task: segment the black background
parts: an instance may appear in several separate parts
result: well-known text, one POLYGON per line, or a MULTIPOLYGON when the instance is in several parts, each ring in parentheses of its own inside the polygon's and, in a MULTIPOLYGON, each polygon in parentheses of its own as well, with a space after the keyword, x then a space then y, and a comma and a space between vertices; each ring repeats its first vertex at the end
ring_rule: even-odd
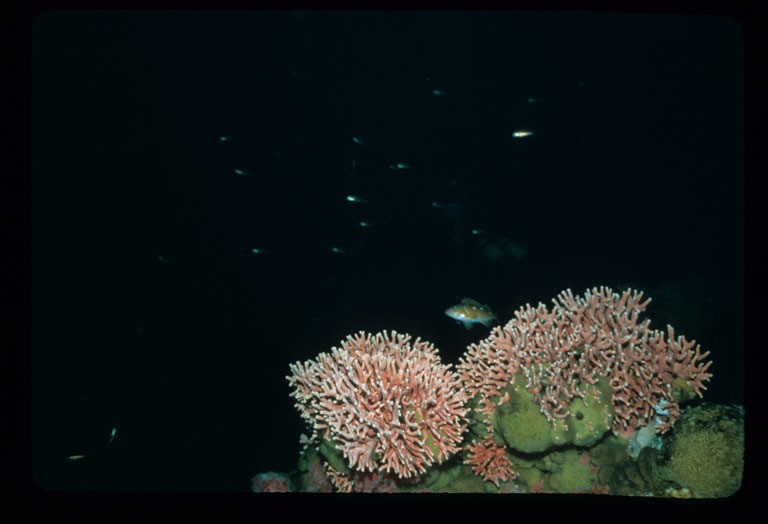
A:
POLYGON ((434 342, 446 362, 456 363, 467 345, 488 335, 483 325, 467 331, 442 313, 466 296, 490 305, 504 323, 524 303, 548 302, 566 287, 579 294, 596 285, 640 288, 655 299, 646 311, 655 328, 669 323, 711 352, 713 378, 704 400, 743 405, 743 117, 743 47, 739 25, 725 17, 584 14, 319 12, 47 12, 36 19, 32 60, 32 307, 32 427, 35 482, 51 489, 247 491, 254 473, 287 470, 295 466, 303 425, 287 393, 288 363, 312 358, 355 331, 397 330, 434 342), (528 250, 523 260, 487 261, 479 247, 481 241, 511 240, 528 250), (369 199, 368 205, 346 202, 349 193, 369 199), (518 128, 536 131, 530 138, 510 137, 518 128), (389 170, 395 162, 408 162, 413 169, 389 170), (88 458, 66 462, 75 453, 88 458))

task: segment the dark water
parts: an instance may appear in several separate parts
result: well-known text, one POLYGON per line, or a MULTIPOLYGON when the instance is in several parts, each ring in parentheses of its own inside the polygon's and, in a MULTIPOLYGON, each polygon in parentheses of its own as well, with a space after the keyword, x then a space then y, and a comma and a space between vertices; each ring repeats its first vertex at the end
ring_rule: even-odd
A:
POLYGON ((488 335, 480 324, 468 332, 442 312, 466 296, 490 305, 504 323, 525 303, 548 302, 566 287, 578 293, 598 285, 639 288, 655 299, 646 313, 658 329, 669 323, 711 352, 713 376, 705 400, 743 405, 744 192, 743 173, 743 52, 739 26, 724 17, 475 13, 189 12, 160 13, 52 12, 36 20, 33 54, 33 451, 35 480, 55 489, 247 491, 254 473, 294 468, 303 426, 288 394, 288 363, 315 357, 355 331, 397 330, 433 341, 445 361, 455 363, 467 345, 488 335), (358 195, 368 203, 347 202, 346 195, 358 195), (70 463, 65 458, 78 453, 89 457, 70 463), (514 131, 533 131, 531 136, 514 138, 514 131))

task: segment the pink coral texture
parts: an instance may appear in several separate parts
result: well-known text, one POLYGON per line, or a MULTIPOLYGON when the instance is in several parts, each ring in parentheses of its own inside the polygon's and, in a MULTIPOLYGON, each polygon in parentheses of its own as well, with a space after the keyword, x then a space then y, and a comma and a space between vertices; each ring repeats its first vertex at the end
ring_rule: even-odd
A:
POLYGON ((361 332, 342 341, 340 348, 333 347, 329 353, 321 353, 313 360, 291 364, 288 382, 294 389, 291 394, 300 413, 312 429, 312 436, 301 441, 308 445, 322 439, 343 454, 352 470, 392 474, 400 479, 423 474, 431 464, 442 462, 458 451, 466 425, 466 396, 457 374, 441 362, 436 348, 430 343, 391 331, 373 335, 361 332))
MULTIPOLYGON (((509 383, 514 383, 517 372, 522 370, 526 389, 533 394, 540 410, 553 424, 567 416, 569 403, 578 396, 588 402, 585 385, 601 379, 607 380, 613 392, 611 401, 615 412, 611 427, 615 433, 627 435, 653 421, 661 433, 667 431, 679 417, 679 407, 673 395, 674 385, 685 384, 700 396, 712 374, 706 372, 712 362, 703 362, 709 353, 701 353, 699 346, 681 336, 676 337, 670 325, 665 332, 650 329, 650 320, 639 321, 650 300, 641 301, 643 293, 629 289, 618 295, 606 286, 585 291, 583 297, 573 295, 570 289, 560 293, 549 310, 542 302, 535 309, 526 303, 504 327, 495 327, 489 337, 469 347, 457 368, 470 397, 480 394, 480 408, 488 414, 495 409, 495 401, 504 402, 507 397, 499 399, 509 383)), ((599 398, 598 388, 592 388, 592 394, 599 398)))
POLYGON ((513 471, 513 464, 506 454, 505 447, 495 443, 492 435, 488 434, 480 441, 473 441, 468 447, 468 451, 465 464, 471 465, 475 474, 482 477, 486 481, 493 482, 499 488, 499 482, 505 482, 518 476, 517 472, 513 471))

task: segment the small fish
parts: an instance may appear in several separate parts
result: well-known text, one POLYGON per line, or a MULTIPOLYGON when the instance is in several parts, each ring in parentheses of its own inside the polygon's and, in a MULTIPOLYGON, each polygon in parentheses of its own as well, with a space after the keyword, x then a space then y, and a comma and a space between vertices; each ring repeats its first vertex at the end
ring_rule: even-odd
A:
POLYGON ((411 164, 399 162, 401 163, 392 164, 387 167, 391 170, 410 169, 412 168, 411 164))
POLYGON ((354 195, 347 195, 346 198, 347 201, 355 203, 368 203, 368 200, 364 199, 361 197, 354 195))
POLYGON ((447 94, 447 92, 442 90, 434 89, 432 92, 433 95, 442 96, 446 96, 447 94))
POLYGON ((487 305, 483 305, 472 299, 468 298, 464 298, 460 304, 449 307, 445 310, 445 314, 451 318, 457 320, 457 323, 462 323, 467 330, 471 329, 473 324, 480 323, 487 327, 497 320, 496 316, 487 305))
POLYGON ((458 204, 451 202, 443 204, 436 202, 432 202, 432 206, 439 209, 442 209, 444 214, 448 217, 454 219, 457 217, 459 210, 458 204))
POLYGON ((341 254, 345 253, 345 251, 341 249, 336 247, 332 247, 331 249, 333 253, 341 254))
POLYGON ((538 99, 536 98, 530 97, 527 99, 528 103, 537 103, 538 101, 538 99))
POLYGON ((234 137, 230 136, 220 136, 219 139, 221 142, 225 142, 234 140, 234 137))
POLYGON ((87 455, 83 455, 77 454, 79 455, 72 455, 66 458, 66 461, 71 462, 77 461, 83 459, 87 457, 87 455))
POLYGON ((113 427, 110 433, 109 441, 110 445, 113 441, 116 435, 117 428, 115 427, 113 427))
POLYGON ((508 239, 503 238, 499 244, 504 250, 507 255, 511 257, 516 261, 520 261, 522 259, 526 256, 528 252, 525 248, 518 244, 508 239))
POLYGON ((368 146, 363 142, 363 141, 358 138, 353 136, 352 139, 353 142, 361 146, 366 147, 368 146))
POLYGON ((380 224, 380 222, 360 221, 359 223, 361 227, 372 227, 380 224))
POLYGON ((508 257, 518 262, 524 258, 528 252, 524 247, 504 237, 495 239, 483 238, 478 244, 481 254, 489 263, 493 264, 502 259, 508 257))
POLYGON ((471 229, 471 234, 476 235, 484 234, 485 232, 485 230, 480 228, 474 228, 476 229, 471 229))
POLYGON ((536 133, 532 131, 522 130, 520 130, 518 131, 513 132, 511 136, 518 138, 527 137, 532 135, 536 133))
POLYGON ((234 169, 234 173, 238 175, 251 175, 251 172, 239 169, 234 169))
POLYGON ((267 250, 264 249, 254 248, 252 249, 252 253, 259 254, 268 254, 271 252, 267 250))

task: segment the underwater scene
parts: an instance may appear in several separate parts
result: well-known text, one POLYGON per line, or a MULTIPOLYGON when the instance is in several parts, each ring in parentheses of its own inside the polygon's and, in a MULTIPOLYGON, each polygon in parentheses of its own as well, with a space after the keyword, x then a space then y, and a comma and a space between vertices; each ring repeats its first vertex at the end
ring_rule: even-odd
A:
POLYGON ((36 487, 51 492, 242 492, 254 499, 272 493, 480 493, 720 499, 740 493, 744 471, 744 53, 741 26, 730 17, 576 12, 428 11, 50 11, 35 19, 32 55, 32 470, 36 487))

